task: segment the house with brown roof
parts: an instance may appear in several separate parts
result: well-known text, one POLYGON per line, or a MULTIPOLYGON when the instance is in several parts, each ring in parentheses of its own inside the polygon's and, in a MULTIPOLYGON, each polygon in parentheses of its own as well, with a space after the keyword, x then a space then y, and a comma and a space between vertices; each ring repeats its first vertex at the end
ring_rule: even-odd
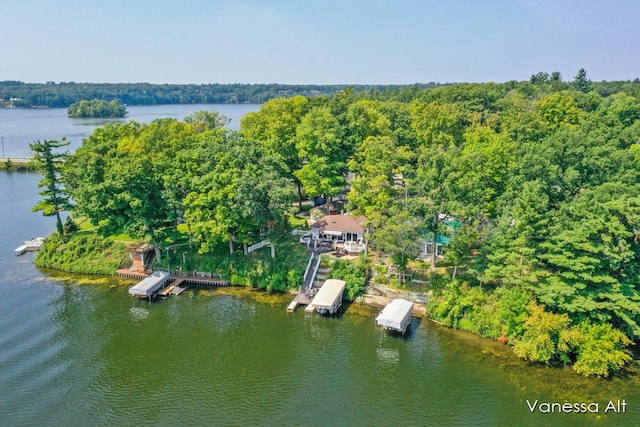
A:
POLYGON ((325 215, 311 225, 311 230, 312 244, 331 245, 335 248, 339 247, 350 253, 363 252, 366 248, 366 244, 365 235, 368 230, 366 226, 367 218, 363 216, 355 217, 348 215, 325 215))
POLYGON ((314 236, 320 240, 331 240, 339 242, 364 242, 365 234, 367 230, 366 226, 367 218, 363 216, 358 217, 354 217, 347 215, 326 215, 321 218, 311 225, 311 230, 314 236))

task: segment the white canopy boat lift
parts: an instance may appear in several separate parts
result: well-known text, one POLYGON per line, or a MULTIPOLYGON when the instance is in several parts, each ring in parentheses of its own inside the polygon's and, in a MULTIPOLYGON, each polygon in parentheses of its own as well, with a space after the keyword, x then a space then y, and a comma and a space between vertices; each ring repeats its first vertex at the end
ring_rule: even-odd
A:
POLYGON ((132 296, 151 299, 173 279, 168 272, 160 271, 156 271, 135 285, 129 288, 129 292, 132 296))
POLYGON ((383 327, 385 329, 394 330, 403 334, 405 333, 407 328, 411 322, 411 315, 413 311, 414 304, 412 302, 402 299, 395 299, 388 304, 376 318, 376 324, 383 327))
POLYGON ((311 302, 305 309, 306 312, 311 312, 316 311, 321 314, 335 314, 342 305, 342 300, 343 292, 346 286, 346 281, 335 279, 329 279, 324 282, 311 302))

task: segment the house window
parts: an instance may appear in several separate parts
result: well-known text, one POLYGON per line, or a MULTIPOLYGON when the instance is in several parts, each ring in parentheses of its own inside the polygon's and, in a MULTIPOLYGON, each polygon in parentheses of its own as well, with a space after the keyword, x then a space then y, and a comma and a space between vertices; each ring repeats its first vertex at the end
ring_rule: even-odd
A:
MULTIPOLYGON (((422 242, 420 246, 420 251, 425 254, 430 256, 433 252, 433 243, 431 242, 422 242)), ((438 244, 436 246, 436 255, 439 256, 443 256, 443 249, 442 245, 438 244)))

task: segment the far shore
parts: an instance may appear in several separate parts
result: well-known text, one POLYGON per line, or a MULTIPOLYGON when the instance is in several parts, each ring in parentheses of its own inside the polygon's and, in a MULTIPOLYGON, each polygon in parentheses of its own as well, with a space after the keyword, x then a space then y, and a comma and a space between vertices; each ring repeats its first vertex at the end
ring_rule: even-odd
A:
POLYGON ((20 157, 0 157, 0 172, 26 172, 24 171, 32 172, 36 172, 36 165, 32 158, 20 157))

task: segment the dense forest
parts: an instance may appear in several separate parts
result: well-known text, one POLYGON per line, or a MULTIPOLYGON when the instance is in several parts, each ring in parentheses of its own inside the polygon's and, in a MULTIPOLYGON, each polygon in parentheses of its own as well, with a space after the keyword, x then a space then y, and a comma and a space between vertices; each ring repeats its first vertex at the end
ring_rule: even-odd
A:
MULTIPOLYGON (((72 104, 83 100, 100 99, 106 101, 116 100, 126 105, 198 104, 258 103, 262 103, 274 98, 299 95, 306 96, 332 95, 347 88, 347 85, 294 85, 272 84, 179 84, 120 83, 114 84, 99 83, 49 82, 43 84, 14 81, 0 81, 0 107, 31 108, 41 107, 58 108, 67 108, 72 104)), ((382 91, 393 90, 399 87, 394 85, 354 85, 354 90, 374 93, 382 91)), ((436 83, 414 85, 418 88, 435 87, 436 83)))
POLYGON ((373 229, 370 239, 372 250, 384 252, 401 271, 417 257, 421 241, 445 234, 451 238, 442 259, 431 259, 429 315, 443 323, 511 344, 518 355, 534 362, 571 364, 579 374, 607 376, 632 360, 630 346, 640 339, 640 81, 591 83, 582 69, 571 81, 563 81, 559 73, 537 73, 529 81, 498 84, 462 84, 432 88, 406 87, 368 94, 348 89, 331 96, 276 98, 242 119, 240 132, 226 130, 224 117, 201 111, 182 121, 167 119, 148 124, 116 123, 97 129, 64 164, 63 181, 78 214, 87 217, 106 235, 124 232, 158 242, 171 240, 177 223, 186 220, 191 238, 203 255, 232 242, 256 243, 259 232, 287 228, 287 213, 304 197, 345 195, 349 211, 367 216, 373 229), (454 219, 457 225, 453 230, 447 219, 454 219))

